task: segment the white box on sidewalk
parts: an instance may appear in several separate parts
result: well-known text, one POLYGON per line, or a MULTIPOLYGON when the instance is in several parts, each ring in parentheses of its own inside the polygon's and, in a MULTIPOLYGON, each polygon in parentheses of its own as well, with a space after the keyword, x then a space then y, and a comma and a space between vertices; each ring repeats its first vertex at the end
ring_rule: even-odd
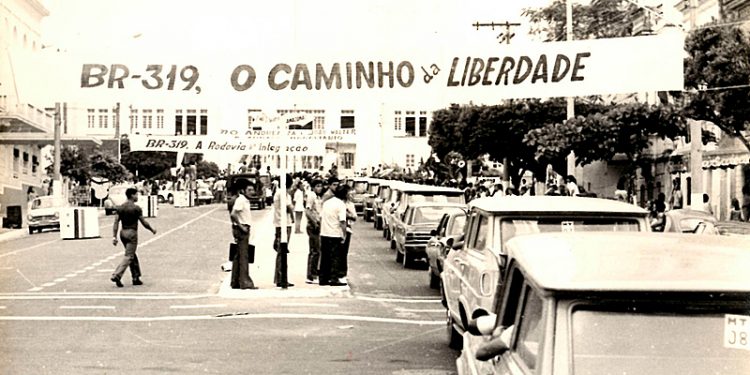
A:
POLYGON ((150 218, 158 216, 158 195, 153 195, 149 196, 140 196, 136 204, 141 207, 144 217, 150 218))
POLYGON ((175 191, 174 194, 174 207, 194 207, 194 194, 190 191, 175 191))
POLYGON ((97 208, 93 207, 74 207, 61 209, 60 228, 61 239, 72 239, 95 238, 100 237, 99 220, 99 213, 97 208))

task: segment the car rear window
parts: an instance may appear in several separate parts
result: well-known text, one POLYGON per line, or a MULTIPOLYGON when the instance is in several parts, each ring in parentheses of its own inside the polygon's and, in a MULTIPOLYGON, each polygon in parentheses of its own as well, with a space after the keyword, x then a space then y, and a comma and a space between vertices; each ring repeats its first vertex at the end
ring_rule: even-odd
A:
POLYGON ((738 330, 727 335, 728 315, 718 311, 689 312, 659 311, 642 311, 637 307, 631 307, 631 311, 609 311, 582 309, 575 310, 572 315, 572 372, 577 375, 622 374, 656 375, 667 374, 695 375, 712 374, 750 374, 750 347, 747 343, 747 327, 750 321, 745 322, 745 331, 738 330), (733 343, 740 345, 743 336, 746 348, 731 347, 733 343))
POLYGON ((644 231, 645 229, 641 227, 639 220, 627 218, 603 218, 599 217, 585 218, 564 218, 560 217, 550 218, 533 218, 522 218, 506 219, 498 218, 497 224, 500 228, 499 232, 503 243, 504 243, 516 236, 528 234, 555 232, 591 232, 600 231, 631 232, 644 231))
POLYGON ((448 235, 459 235, 463 233, 464 233, 466 221, 466 215, 458 215, 460 216, 456 216, 452 225, 451 231, 448 235))
POLYGON ((440 221, 443 215, 448 212, 460 209, 453 207, 437 207, 417 207, 414 211, 413 219, 411 224, 424 224, 433 223, 437 225, 440 221))

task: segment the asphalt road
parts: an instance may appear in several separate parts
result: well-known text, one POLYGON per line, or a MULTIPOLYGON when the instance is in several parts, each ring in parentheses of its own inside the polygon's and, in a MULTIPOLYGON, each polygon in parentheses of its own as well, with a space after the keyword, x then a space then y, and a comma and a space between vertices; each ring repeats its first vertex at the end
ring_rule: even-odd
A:
POLYGON ((141 228, 138 254, 143 271, 144 286, 131 285, 128 271, 123 279, 125 288, 117 288, 108 280, 123 250, 111 245, 112 217, 100 217, 101 238, 61 241, 59 231, 45 232, 0 243, 0 374, 115 374, 136 372, 146 374, 181 373, 322 374, 453 374, 458 353, 447 347, 443 311, 438 291, 429 289, 426 268, 405 270, 395 262, 395 254, 370 223, 356 222, 349 258, 349 287, 326 287, 304 284, 308 237, 302 233, 291 236, 289 270, 293 287, 285 291, 272 285, 274 258, 270 209, 254 211, 256 258, 250 272, 260 290, 233 290, 228 287, 229 273, 221 271, 231 237, 228 216, 223 204, 188 208, 160 207, 159 217, 148 219, 158 230, 156 236, 141 228))

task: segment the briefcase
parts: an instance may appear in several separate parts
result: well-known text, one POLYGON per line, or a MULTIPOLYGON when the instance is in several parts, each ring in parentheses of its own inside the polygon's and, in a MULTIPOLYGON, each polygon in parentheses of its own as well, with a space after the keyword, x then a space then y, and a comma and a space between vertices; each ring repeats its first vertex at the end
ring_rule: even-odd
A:
MULTIPOLYGON (((255 246, 253 244, 249 244, 248 249, 248 263, 254 263, 255 250, 255 246)), ((235 256, 237 255, 238 245, 235 243, 230 243, 229 260, 233 261, 235 256)))

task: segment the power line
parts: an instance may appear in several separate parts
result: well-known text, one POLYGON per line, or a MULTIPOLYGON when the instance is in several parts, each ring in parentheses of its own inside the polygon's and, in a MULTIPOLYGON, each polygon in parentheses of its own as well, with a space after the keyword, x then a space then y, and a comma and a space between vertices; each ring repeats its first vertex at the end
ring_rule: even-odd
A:
POLYGON ((750 84, 743 84, 741 85, 726 86, 720 87, 704 88, 698 89, 695 91, 714 91, 725 90, 741 88, 750 88, 750 84))

